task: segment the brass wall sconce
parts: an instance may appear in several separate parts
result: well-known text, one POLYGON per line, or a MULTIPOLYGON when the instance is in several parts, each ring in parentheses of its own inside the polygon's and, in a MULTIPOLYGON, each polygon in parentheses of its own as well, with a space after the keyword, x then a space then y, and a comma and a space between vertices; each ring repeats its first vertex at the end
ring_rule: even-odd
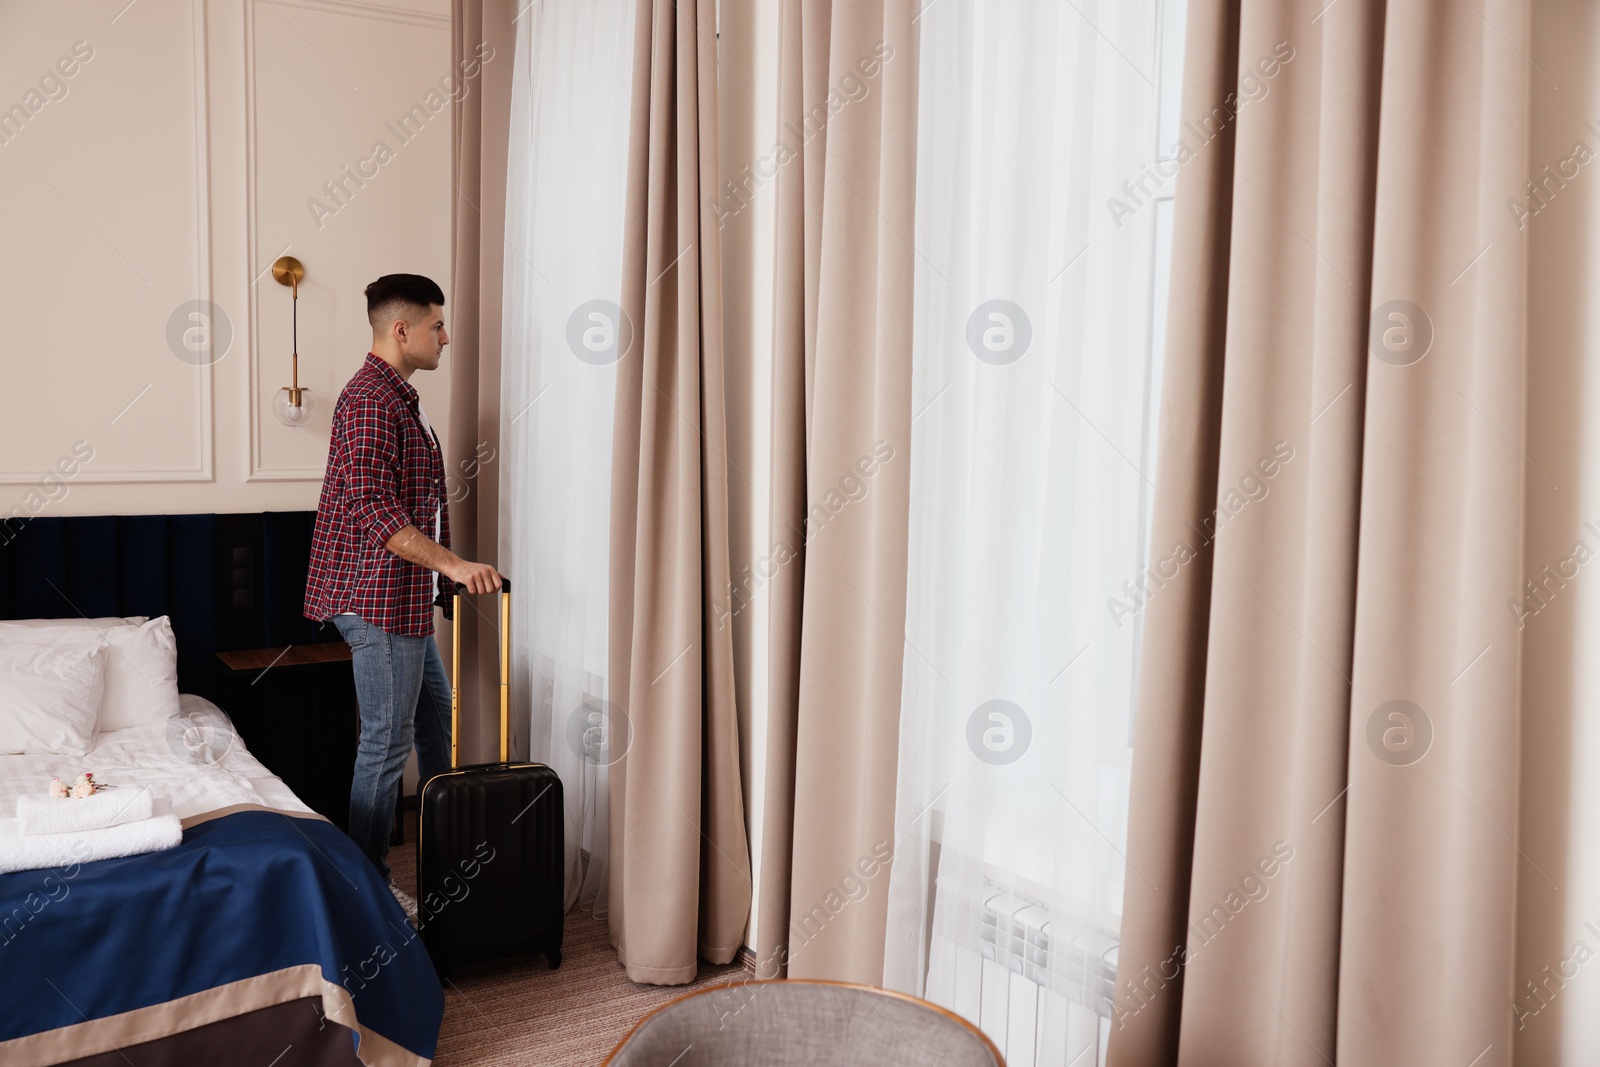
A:
POLYGON ((293 325, 292 368, 291 386, 281 388, 273 400, 272 409, 275 417, 286 426, 297 427, 309 422, 316 414, 316 398, 308 388, 300 386, 298 382, 298 283, 306 276, 303 264, 293 256, 282 256, 272 264, 271 272, 274 279, 292 290, 293 325))

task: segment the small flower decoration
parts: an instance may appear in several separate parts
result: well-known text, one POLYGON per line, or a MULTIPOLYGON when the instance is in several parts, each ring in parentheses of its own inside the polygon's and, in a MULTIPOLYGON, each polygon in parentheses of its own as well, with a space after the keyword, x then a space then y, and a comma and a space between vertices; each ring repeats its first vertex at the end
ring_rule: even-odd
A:
POLYGON ((90 772, 82 772, 70 787, 59 778, 52 778, 49 788, 49 796, 53 798, 86 798, 105 788, 94 781, 94 775, 90 772))

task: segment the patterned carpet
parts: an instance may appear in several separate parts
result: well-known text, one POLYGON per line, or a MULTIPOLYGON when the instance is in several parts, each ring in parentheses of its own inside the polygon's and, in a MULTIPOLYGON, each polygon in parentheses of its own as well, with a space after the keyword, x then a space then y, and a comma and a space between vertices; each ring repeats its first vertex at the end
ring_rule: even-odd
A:
MULTIPOLYGON (((597 1067, 638 1020, 656 1007, 692 989, 752 977, 739 963, 718 967, 703 962, 696 982, 686 987, 638 986, 627 979, 610 946, 606 924, 576 909, 566 916, 561 969, 552 971, 542 957, 464 967, 446 987, 446 1009, 435 1064, 439 1067, 597 1067)), ((415 892, 415 815, 408 812, 406 844, 390 851, 390 862, 396 882, 409 892, 415 892)))

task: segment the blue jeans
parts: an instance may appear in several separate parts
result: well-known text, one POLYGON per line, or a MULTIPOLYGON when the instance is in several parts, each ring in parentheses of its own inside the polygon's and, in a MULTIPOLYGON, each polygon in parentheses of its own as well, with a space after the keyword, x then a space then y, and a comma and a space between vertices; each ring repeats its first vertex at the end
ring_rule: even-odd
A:
POLYGON ((418 753, 420 781, 450 769, 450 687, 434 637, 392 635, 354 615, 339 615, 332 620, 352 649, 354 678, 359 706, 360 736, 351 793, 348 833, 385 877, 390 876, 386 858, 401 778, 414 743, 418 753))

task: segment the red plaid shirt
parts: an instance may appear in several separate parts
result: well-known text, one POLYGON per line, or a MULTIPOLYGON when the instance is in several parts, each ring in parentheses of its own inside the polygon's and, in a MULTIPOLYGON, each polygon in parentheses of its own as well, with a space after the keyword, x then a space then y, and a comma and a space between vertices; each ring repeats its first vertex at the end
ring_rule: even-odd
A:
POLYGON ((436 435, 422 428, 417 391, 383 360, 371 353, 341 393, 333 414, 329 456, 313 533, 304 615, 319 622, 348 611, 392 634, 426 637, 434 632, 433 572, 385 549, 387 540, 409 523, 425 534, 432 534, 437 509, 440 525, 439 542, 448 549, 450 540, 442 452, 436 435))

